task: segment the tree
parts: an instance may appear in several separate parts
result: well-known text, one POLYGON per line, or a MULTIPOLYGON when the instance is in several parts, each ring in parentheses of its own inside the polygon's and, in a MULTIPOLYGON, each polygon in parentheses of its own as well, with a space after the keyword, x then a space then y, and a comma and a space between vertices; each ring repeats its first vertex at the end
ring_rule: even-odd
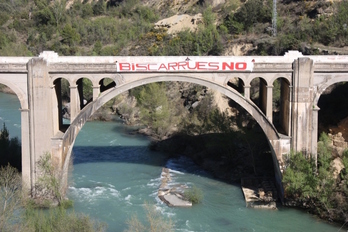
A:
POLYGON ((96 2, 93 6, 93 14, 96 15, 101 15, 105 13, 106 5, 104 0, 98 0, 97 3, 96 2))
POLYGON ((34 13, 34 18, 38 26, 44 25, 53 24, 54 20, 54 17, 50 7, 48 1, 44 0, 35 0, 35 5, 37 6, 37 10, 34 13))
POLYGON ((63 29, 62 32, 62 42, 70 46, 75 46, 80 40, 80 36, 76 29, 75 29, 70 25, 72 24, 66 24, 63 29))
POLYGON ((4 167, 0 167, 0 231, 15 231, 15 229, 18 225, 20 219, 20 215, 18 211, 20 210, 23 205, 22 196, 22 192, 21 179, 20 175, 17 170, 9 165, 4 167))
POLYGON ((168 100, 166 93, 165 85, 162 83, 154 83, 143 86, 139 92, 136 96, 140 109, 140 117, 143 123, 149 126, 160 136, 166 135, 168 127, 170 123, 170 110, 168 100))
POLYGON ((52 203, 56 203, 60 206, 70 206, 72 201, 66 201, 64 197, 64 192, 61 187, 60 178, 61 173, 54 165, 50 154, 46 153, 39 159, 38 164, 39 173, 40 175, 36 184, 34 192, 36 191, 34 195, 38 196, 40 201, 51 204, 52 203), (45 202, 45 200, 53 201, 51 202, 45 202))
POLYGON ((66 4, 66 0, 55 0, 53 4, 52 9, 53 15, 55 19, 56 25, 58 28, 60 21, 64 18, 66 10, 65 11, 66 4))
POLYGON ((318 183, 314 173, 313 162, 305 157, 301 152, 299 152, 290 154, 289 165, 286 169, 283 175, 283 183, 285 191, 285 195, 288 197, 296 197, 297 199, 307 201, 311 197, 315 197, 317 192, 316 188, 318 183))
POLYGON ((3 128, 4 129, 0 130, 0 149, 1 153, 0 160, 0 166, 6 166, 9 164, 13 167, 17 168, 18 171, 21 171, 21 146, 19 141, 17 137, 13 138, 10 139, 9 135, 9 131, 8 131, 6 126, 4 122, 3 127, 3 128))

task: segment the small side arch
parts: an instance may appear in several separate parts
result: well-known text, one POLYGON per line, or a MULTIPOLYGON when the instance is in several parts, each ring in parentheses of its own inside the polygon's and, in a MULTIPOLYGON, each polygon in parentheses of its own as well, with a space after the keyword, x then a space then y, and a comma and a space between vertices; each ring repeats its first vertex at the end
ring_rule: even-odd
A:
MULTIPOLYGON (((20 74, 0 74, 0 83, 7 86, 8 87, 15 93, 19 100, 21 107, 22 110, 27 109, 28 109, 28 100, 27 95, 28 95, 26 91, 23 91, 24 90, 18 85, 14 82, 10 80, 14 80, 13 79, 12 77, 17 76, 22 74, 20 74)), ((26 77, 22 77, 26 80, 27 76, 27 74, 23 74, 26 77)), ((27 89, 27 83, 25 83, 25 90, 27 89)))
POLYGON ((319 100, 322 93, 330 86, 337 83, 344 82, 348 82, 348 73, 347 73, 343 75, 336 75, 336 77, 331 78, 326 81, 326 82, 322 84, 317 86, 317 90, 315 93, 313 100, 313 106, 317 106, 319 100))

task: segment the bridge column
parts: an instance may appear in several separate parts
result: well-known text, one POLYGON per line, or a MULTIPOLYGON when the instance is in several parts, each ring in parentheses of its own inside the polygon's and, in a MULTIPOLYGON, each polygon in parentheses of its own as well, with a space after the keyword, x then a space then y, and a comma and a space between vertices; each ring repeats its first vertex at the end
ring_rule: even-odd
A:
POLYGON ((246 99, 250 99, 250 90, 251 86, 249 85, 245 85, 244 88, 244 96, 246 99))
POLYGON ((54 106, 52 110, 52 119, 54 134, 55 134, 59 131, 62 126, 63 123, 62 118, 62 112, 61 93, 61 89, 60 80, 59 82, 54 84, 55 85, 50 86, 50 90, 52 99, 52 104, 54 104, 54 106))
POLYGON ((280 107, 280 112, 279 123, 284 131, 285 135, 290 136, 291 120, 290 115, 291 117, 291 104, 292 100, 291 99, 291 95, 293 87, 288 82, 283 79, 282 78, 281 85, 281 94, 280 98, 281 102, 280 107))
POLYGON ((70 85, 70 118, 70 122, 72 122, 76 117, 80 111, 80 102, 78 89, 76 85, 76 84, 74 85, 70 85))
POLYGON ((32 189, 34 186, 32 182, 32 175, 31 171, 33 167, 32 166, 30 150, 31 150, 30 145, 30 140, 29 119, 29 109, 21 109, 21 131, 22 137, 21 135, 22 156, 22 182, 25 188, 32 189))
POLYGON ((268 85, 266 90, 267 92, 267 96, 266 111, 266 115, 270 122, 273 122, 273 85, 268 85))
POLYGON ((268 86, 264 79, 263 81, 260 77, 260 82, 259 87, 260 85, 259 96, 259 106, 263 113, 267 116, 268 97, 268 86))
POLYGON ((312 153, 314 148, 317 142, 317 135, 313 136, 314 135, 313 131, 312 126, 314 126, 312 120, 313 106, 311 100, 313 92, 312 88, 313 72, 313 60, 305 57, 301 57, 294 61, 293 66, 293 78, 292 105, 291 109, 292 113, 291 119, 292 123, 292 149, 295 151, 302 152, 305 154, 312 153))
MULTIPOLYGON (((41 57, 39 58, 32 58, 28 63, 28 90, 29 120, 28 124, 30 149, 29 151, 30 155, 30 169, 31 185, 32 191, 37 180, 39 173, 37 169, 37 163, 44 154, 48 153, 52 154, 51 145, 51 139, 54 135, 52 112, 55 110, 52 103, 52 95, 47 61, 41 57)), ((26 116, 27 112, 21 112, 26 116)), ((27 167, 25 167, 25 171, 27 172, 27 167)))
POLYGON ((97 86, 93 86, 93 101, 97 99, 100 93, 100 86, 99 85, 97 86))
POLYGON ((315 165, 317 168, 317 150, 318 132, 318 113, 320 109, 318 106, 313 106, 312 113, 313 113, 312 122, 312 134, 311 138, 312 138, 311 144, 311 148, 310 155, 311 153, 313 160, 314 158, 315 165))

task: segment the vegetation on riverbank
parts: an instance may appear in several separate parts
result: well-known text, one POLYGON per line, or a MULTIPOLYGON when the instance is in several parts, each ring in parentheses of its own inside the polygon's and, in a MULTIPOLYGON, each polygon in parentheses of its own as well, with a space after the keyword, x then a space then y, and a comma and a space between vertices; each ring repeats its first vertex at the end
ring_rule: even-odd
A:
POLYGON ((72 212, 61 206, 52 208, 52 207, 44 209, 40 208, 30 199, 26 188, 22 184, 20 173, 14 168, 8 165, 4 167, 0 167, 0 231, 8 232, 33 231, 74 231, 97 232, 105 231, 106 225, 97 221, 93 220, 87 216, 79 213, 72 212))
POLYGON ((49 154, 44 155, 40 160, 38 166, 42 175, 38 180, 36 187, 37 194, 40 195, 39 198, 31 198, 26 186, 22 186, 21 169, 21 147, 18 138, 9 138, 9 132, 4 124, 0 134, 0 148, 1 152, 0 161, 0 231, 16 231, 80 231, 90 232, 99 231, 105 231, 106 225, 94 220, 85 215, 71 212, 66 209, 72 206, 72 201, 65 198, 59 184, 58 174, 52 164, 51 159, 49 154), (52 205, 59 206, 52 208, 52 205))
POLYGON ((345 223, 348 217, 348 160, 348 150, 344 151, 341 158, 338 159, 342 161, 342 165, 339 170, 332 165, 334 158, 332 154, 329 137, 323 133, 320 138, 320 141, 318 145, 318 160, 317 164, 307 156, 307 158, 301 153, 295 153, 290 155, 288 166, 285 171, 283 177, 283 181, 285 193, 285 197, 288 205, 293 205, 308 209, 311 212, 327 220, 345 223))

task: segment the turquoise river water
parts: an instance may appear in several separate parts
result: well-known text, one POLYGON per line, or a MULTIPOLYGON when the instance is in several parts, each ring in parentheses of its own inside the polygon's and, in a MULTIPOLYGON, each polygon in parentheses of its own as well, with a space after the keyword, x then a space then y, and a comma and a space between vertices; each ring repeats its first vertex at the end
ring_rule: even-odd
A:
MULTIPOLYGON (((212 178, 188 159, 183 157, 169 160, 162 154, 149 151, 147 147, 150 141, 145 137, 129 134, 129 128, 120 123, 112 122, 88 122, 79 133, 73 149, 73 169, 70 174, 70 182, 67 196, 74 201, 74 210, 106 223, 109 231, 124 231, 127 227, 126 221, 136 214, 141 221, 145 222, 144 203, 154 204, 164 217, 172 220, 175 226, 175 231, 204 231, 208 232, 229 231, 251 231, 264 232, 268 231, 291 232, 301 231, 330 232, 345 231, 338 225, 332 225, 322 221, 303 211, 279 206, 277 210, 261 210, 246 208, 242 192, 239 185, 228 184, 212 178), (171 168, 173 183, 179 183, 200 188, 204 194, 203 202, 190 208, 171 208, 162 203, 157 197, 161 171, 163 166, 171 168)), ((6 123, 12 137, 16 136, 20 138, 20 119, 19 102, 16 96, 0 93, 0 124, 6 123)))

